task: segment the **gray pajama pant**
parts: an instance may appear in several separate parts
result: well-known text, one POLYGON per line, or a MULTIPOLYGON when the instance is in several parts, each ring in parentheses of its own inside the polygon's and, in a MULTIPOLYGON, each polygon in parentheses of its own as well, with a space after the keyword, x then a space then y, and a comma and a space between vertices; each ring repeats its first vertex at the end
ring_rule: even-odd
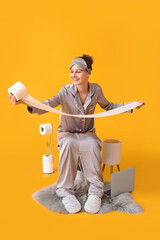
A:
POLYGON ((81 166, 81 169, 89 185, 88 195, 92 194, 97 195, 101 198, 104 192, 104 185, 101 167, 102 160, 100 152, 101 148, 101 140, 97 136, 93 134, 81 133, 69 133, 64 135, 58 140, 59 160, 59 177, 57 183, 57 188, 56 192, 59 197, 64 197, 70 194, 74 194, 74 182, 77 172, 78 166, 81 166))

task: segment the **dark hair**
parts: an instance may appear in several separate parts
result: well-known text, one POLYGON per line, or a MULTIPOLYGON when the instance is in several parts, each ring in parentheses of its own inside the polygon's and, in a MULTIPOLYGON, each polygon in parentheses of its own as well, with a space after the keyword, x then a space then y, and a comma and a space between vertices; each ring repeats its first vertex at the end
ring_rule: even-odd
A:
POLYGON ((84 54, 82 54, 84 55, 79 57, 83 59, 84 59, 87 64, 87 67, 91 69, 92 71, 92 65, 94 61, 94 58, 91 56, 84 54))

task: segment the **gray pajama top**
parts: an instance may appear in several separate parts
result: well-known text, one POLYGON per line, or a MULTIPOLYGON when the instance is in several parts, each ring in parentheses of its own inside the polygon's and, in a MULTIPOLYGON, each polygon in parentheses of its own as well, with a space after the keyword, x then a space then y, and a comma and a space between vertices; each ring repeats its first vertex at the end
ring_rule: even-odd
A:
MULTIPOLYGON (((100 106, 100 107, 107 111, 118 107, 126 104, 128 103, 120 103, 122 104, 109 102, 104 96, 102 89, 98 84, 94 83, 89 83, 89 92, 84 104, 82 104, 79 94, 77 90, 77 88, 73 83, 63 86, 57 94, 56 96, 47 100, 42 102, 43 103, 50 106, 54 108, 58 106, 59 105, 61 105, 61 110, 64 112, 71 114, 78 114, 76 115, 85 114, 94 114, 95 109, 97 102, 100 106)), ((95 131, 94 124, 94 118, 77 118, 69 116, 61 115, 60 118, 60 125, 59 125, 57 133, 62 132, 80 133, 84 133, 92 131, 95 131)), ((47 112, 47 111, 35 108, 35 107, 32 108, 28 107, 28 111, 31 113, 35 113, 39 115, 40 115, 47 112)), ((131 110, 127 112, 131 112, 134 110, 131 110)))

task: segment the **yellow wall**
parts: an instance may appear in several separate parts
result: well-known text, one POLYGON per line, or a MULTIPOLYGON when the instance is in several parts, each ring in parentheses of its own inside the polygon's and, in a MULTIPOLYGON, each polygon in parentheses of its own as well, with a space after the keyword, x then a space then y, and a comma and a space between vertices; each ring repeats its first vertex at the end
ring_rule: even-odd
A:
MULTIPOLYGON (((1 174, 3 185, 3 190, 8 199, 9 195, 7 190, 10 189, 11 196, 15 198, 22 191, 22 201, 15 209, 8 204, 11 200, 2 199, 2 206, 9 207, 8 214, 12 213, 11 224, 18 210, 17 225, 20 217, 29 224, 20 214, 19 207, 24 211, 22 202, 25 201, 25 196, 24 186, 27 190, 26 198, 31 196, 32 192, 57 180, 58 174, 58 155, 56 135, 60 116, 49 113, 42 116, 30 115, 27 111, 25 106, 12 106, 7 99, 7 89, 17 81, 21 81, 27 88, 30 95, 41 101, 54 96, 63 85, 71 83, 68 68, 72 59, 85 53, 94 57, 93 71, 90 77, 90 82, 95 82, 102 86, 105 95, 108 100, 117 103, 141 100, 146 100, 146 106, 139 110, 134 110, 133 114, 123 114, 105 118, 96 119, 97 135, 101 138, 117 138, 123 141, 122 168, 136 166, 136 188, 139 193, 147 197, 147 192, 149 188, 153 190, 152 194, 155 194, 158 187, 160 163, 159 138, 160 123, 159 104, 159 70, 160 40, 159 27, 160 19, 159 14, 160 6, 159 1, 153 0, 117 1, 107 1, 103 0, 97 1, 86 0, 76 1, 71 0, 53 1, 4 1, 0 5, 0 66, 1 92, 0 96, 1 104, 1 174), (39 125, 50 121, 54 127, 55 176, 51 177, 41 177, 41 157, 45 152, 46 136, 41 136, 38 129, 39 125)), ((148 208, 149 204, 143 198, 142 205, 148 208)), ((7 222, 8 218, 4 207, 4 218, 7 222)), ((26 207, 29 210, 33 202, 30 198, 30 205, 26 207)), ((102 111, 98 106, 96 112, 102 111)), ((25 219, 30 219, 29 213, 25 219)), ((39 214, 40 207, 35 214, 39 214)), ((113 216, 112 222, 116 221, 113 216)))

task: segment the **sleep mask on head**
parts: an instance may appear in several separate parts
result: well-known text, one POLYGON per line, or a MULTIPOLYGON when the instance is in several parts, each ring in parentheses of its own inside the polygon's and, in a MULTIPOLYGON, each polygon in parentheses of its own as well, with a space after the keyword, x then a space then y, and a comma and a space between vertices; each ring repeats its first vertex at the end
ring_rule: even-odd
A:
POLYGON ((72 66, 75 65, 81 70, 87 70, 90 75, 91 73, 91 72, 89 68, 88 69, 87 64, 84 59, 80 58, 81 57, 77 57, 73 59, 69 68, 71 69, 72 66))

